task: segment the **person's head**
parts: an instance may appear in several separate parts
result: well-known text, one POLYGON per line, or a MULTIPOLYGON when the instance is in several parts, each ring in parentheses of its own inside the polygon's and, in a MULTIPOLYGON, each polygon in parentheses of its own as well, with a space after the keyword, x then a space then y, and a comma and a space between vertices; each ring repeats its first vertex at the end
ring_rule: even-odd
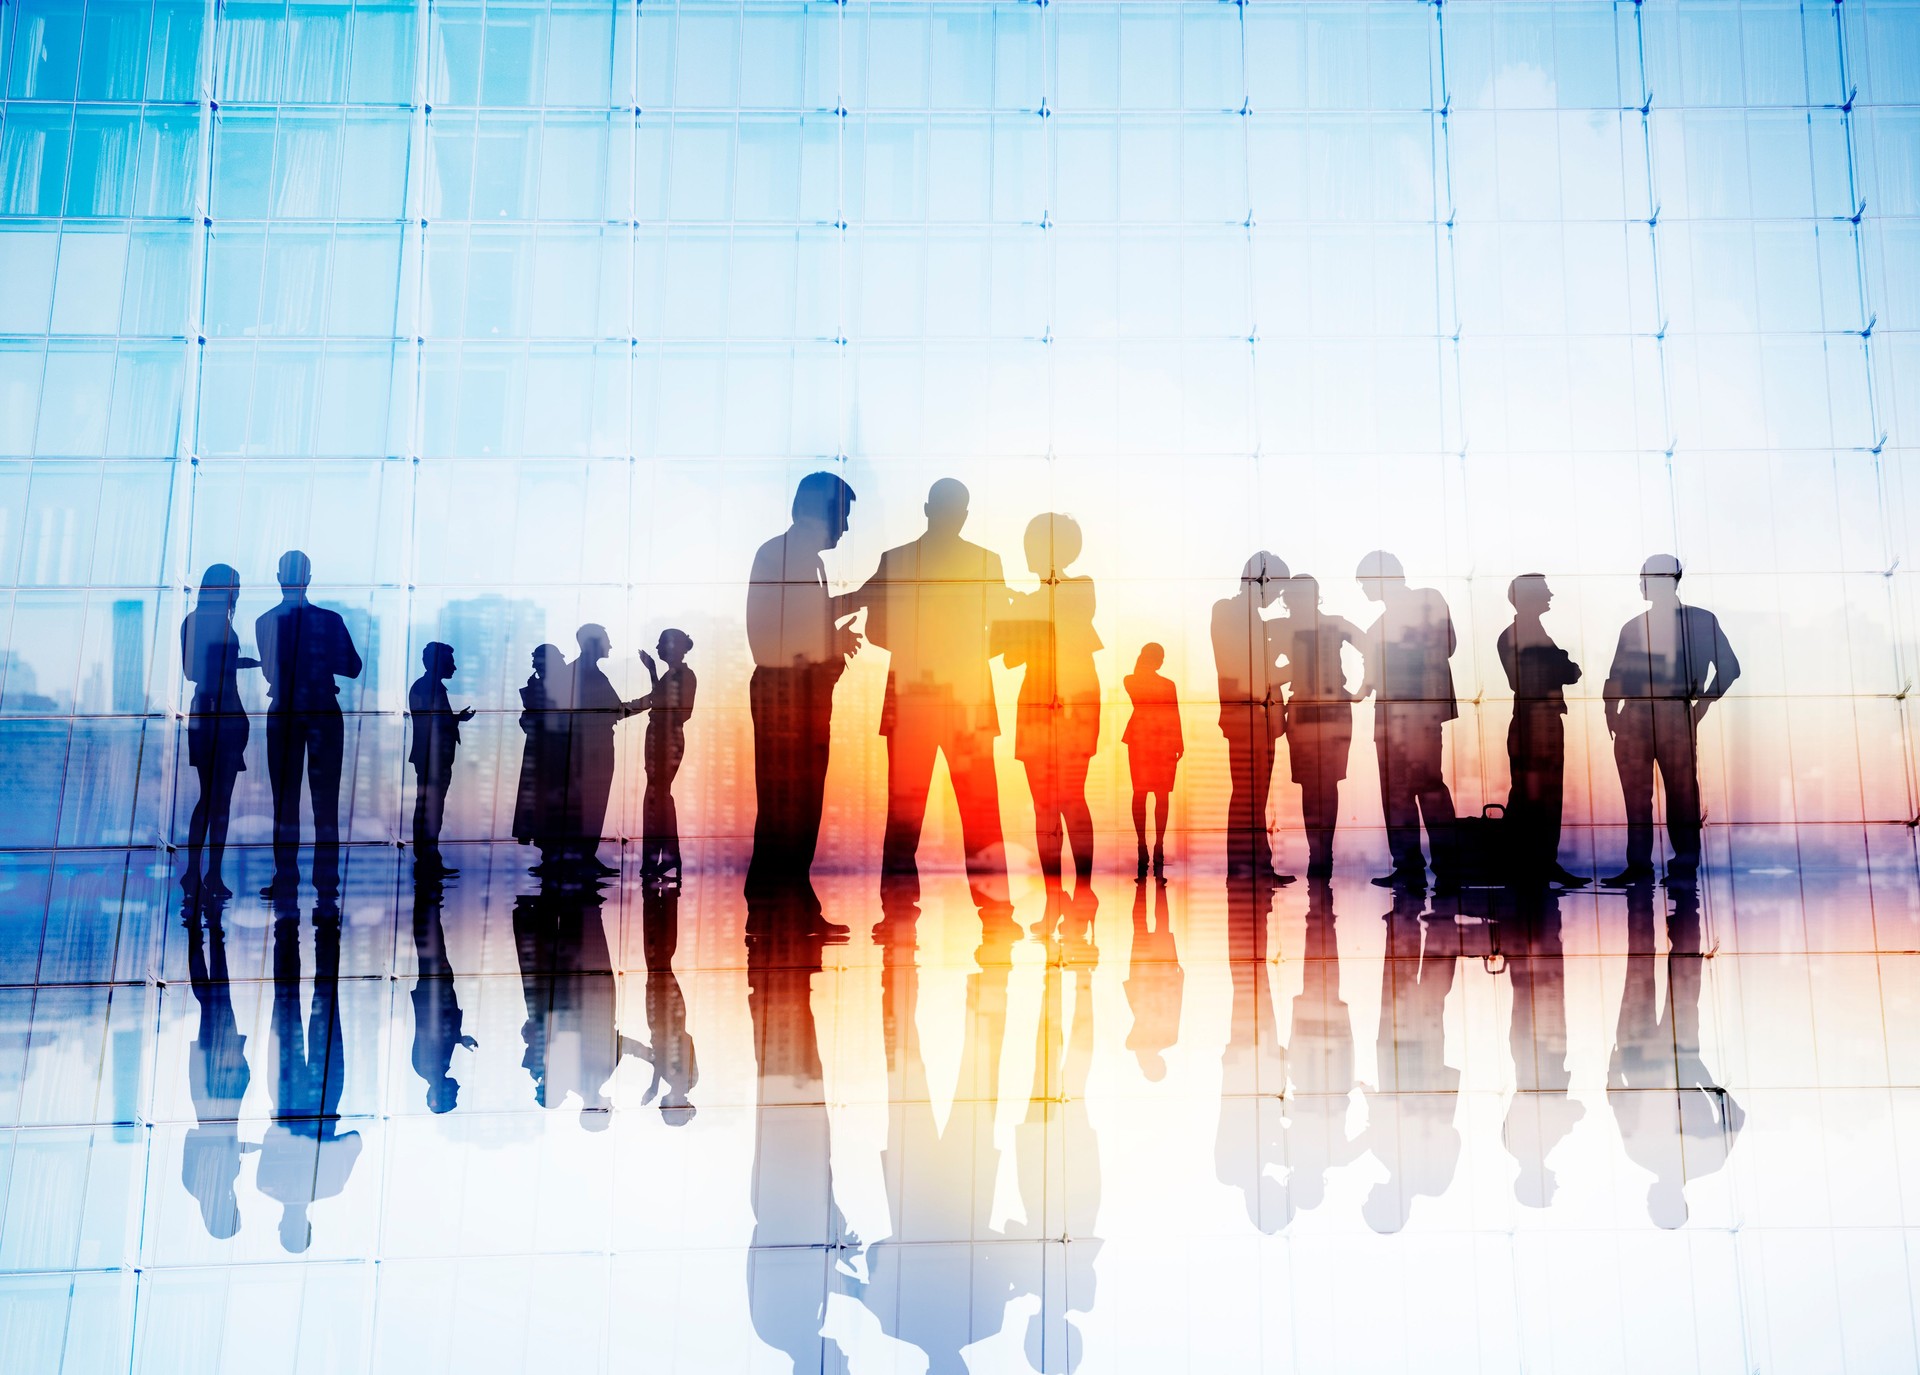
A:
POLYGON ((1083 543, 1082 531, 1072 516, 1058 513, 1047 513, 1035 517, 1028 525, 1024 538, 1024 548, 1029 570, 1042 579, 1061 574, 1080 556, 1083 543))
POLYGON ((827 471, 817 471, 802 478, 796 489, 791 508, 792 521, 797 525, 812 524, 821 527, 823 548, 834 548, 849 527, 851 503, 857 498, 851 486, 838 475, 827 471))
POLYGON ((277 580, 285 594, 303 594, 311 582, 311 561, 303 551, 291 550, 283 554, 278 563, 276 572, 277 580))
POLYGON ((1509 586, 1507 595, 1509 601, 1519 615, 1538 618, 1551 608, 1552 594, 1544 575, 1539 573, 1527 573, 1514 578, 1509 586))
POLYGON ((1301 574, 1287 579, 1281 589, 1287 611, 1291 615, 1297 616, 1317 611, 1321 599, 1317 580, 1309 575, 1301 574))
POLYGON ((1384 602, 1392 586, 1405 584, 1405 569, 1397 556, 1382 550, 1376 550, 1367 554, 1361 561, 1356 571, 1356 577, 1367 600, 1375 602, 1384 602))
POLYGON ((930 534, 956 536, 963 527, 968 516, 970 493, 964 484, 954 478, 941 478, 931 486, 924 508, 930 534))
POLYGON ((453 646, 434 640, 422 648, 421 656, 423 668, 429 676, 441 679, 449 678, 457 671, 453 646))
POLYGON ((207 567, 202 576, 198 598, 198 609, 216 611, 229 616, 237 602, 241 585, 237 570, 223 563, 216 563, 207 567))
POLYGON ((204 1225, 211 1236, 222 1241, 237 1234, 240 1224, 235 1184, 240 1168, 242 1148, 234 1128, 228 1125, 223 1127, 201 1127, 190 1130, 183 1145, 182 1169, 183 1181, 198 1201, 204 1225))
POLYGON ((670 628, 660 634, 656 647, 659 657, 671 666, 681 664, 693 646, 692 638, 682 629, 670 628))
POLYGON ((1683 571, 1677 557, 1667 554, 1650 556, 1643 564, 1640 573, 1640 588, 1645 599, 1657 605, 1671 605, 1678 602, 1678 585, 1683 571))
POLYGON ((1272 605, 1290 575, 1287 565, 1278 556, 1263 550, 1251 555, 1244 565, 1241 576, 1242 592, 1252 596, 1258 605, 1263 607, 1272 605))
POLYGON ((1150 1082, 1160 1082, 1165 1078, 1167 1066, 1164 1056, 1160 1051, 1145 1047, 1135 1048, 1136 1059, 1144 1078, 1150 1082))
POLYGON ((1156 642, 1148 642, 1141 647, 1136 662, 1136 672, 1157 672, 1165 662, 1165 651, 1163 646, 1156 642))
POLYGON ((444 1114, 453 1111, 457 1104, 459 1088, 458 1082, 448 1076, 443 1075, 429 1085, 427 1099, 430 1110, 436 1114, 444 1114))
POLYGON ((307 1215, 307 1204, 290 1202, 284 1205, 284 1209, 279 1225, 279 1236, 284 1250, 291 1254, 303 1254, 310 1248, 312 1239, 312 1227, 307 1215))
POLYGON ((556 645, 548 643, 539 646, 532 652, 531 661, 534 673, 544 679, 565 663, 564 652, 556 645))
POLYGON ((611 652, 612 648, 607 629, 596 623, 587 623, 579 627, 576 633, 576 641, 581 658, 591 663, 607 657, 611 652))
POLYGON ((1660 1176, 1648 1188, 1648 1210, 1650 1219, 1663 1230, 1674 1230, 1684 1225, 1689 1218, 1689 1209, 1683 1190, 1683 1179, 1675 1176, 1660 1176))

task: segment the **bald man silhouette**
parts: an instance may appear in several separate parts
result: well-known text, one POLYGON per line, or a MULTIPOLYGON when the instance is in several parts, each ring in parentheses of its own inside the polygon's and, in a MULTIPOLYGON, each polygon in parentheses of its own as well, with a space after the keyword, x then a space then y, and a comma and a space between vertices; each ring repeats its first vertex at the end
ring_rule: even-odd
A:
POLYGON ((840 603, 842 611, 865 607, 865 638, 891 652, 880 733, 888 739, 888 803, 883 856, 883 872, 900 879, 913 875, 936 755, 946 757, 960 813, 969 881, 977 906, 1006 906, 1007 880, 993 753, 999 726, 989 666, 992 628, 1012 604, 999 556, 960 537, 971 495, 961 482, 945 477, 932 485, 924 509, 928 528, 921 538, 883 553, 874 576, 840 603))

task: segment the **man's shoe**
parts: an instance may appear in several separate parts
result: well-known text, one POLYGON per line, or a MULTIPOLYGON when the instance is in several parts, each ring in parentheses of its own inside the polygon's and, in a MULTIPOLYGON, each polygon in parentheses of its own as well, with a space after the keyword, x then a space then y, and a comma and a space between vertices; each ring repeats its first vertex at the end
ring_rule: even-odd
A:
POLYGON ((1549 872, 1547 877, 1550 885, 1562 888, 1583 888, 1593 881, 1588 877, 1574 874, 1562 867, 1556 865, 1549 872))
POLYGON ((1655 882, 1656 874, 1651 866, 1630 865, 1618 873, 1599 880, 1602 886, 1612 888, 1626 888, 1655 882))

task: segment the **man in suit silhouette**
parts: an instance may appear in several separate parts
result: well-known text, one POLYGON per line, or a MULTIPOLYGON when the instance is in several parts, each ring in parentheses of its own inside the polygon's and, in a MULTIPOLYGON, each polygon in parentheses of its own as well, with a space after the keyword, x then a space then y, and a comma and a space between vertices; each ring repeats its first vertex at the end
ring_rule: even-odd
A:
POLYGON ((880 731, 888 739, 888 804, 882 869, 895 876, 913 875, 936 754, 945 755, 959 806, 969 881, 977 905, 1003 907, 1007 904, 1006 869, 992 745, 999 729, 989 665, 993 627, 1011 607, 999 556, 960 537, 971 495, 961 482, 946 477, 933 484, 926 503, 927 531, 919 539, 886 552, 866 586, 844 598, 843 610, 866 607, 865 636, 892 653, 880 731))
POLYGON ((269 694, 266 732, 269 779, 273 800, 275 874, 262 896, 289 897, 298 887, 299 808, 302 771, 306 773, 314 824, 314 886, 324 896, 338 891, 339 795, 344 749, 344 725, 338 699, 337 677, 358 678, 364 666, 343 619, 336 612, 313 605, 306 594, 312 577, 309 557, 297 549, 283 554, 276 571, 283 595, 280 603, 257 619, 254 633, 269 694))
POLYGON ((1696 872, 1702 843, 1697 751, 1697 724, 1740 674, 1740 666, 1713 612, 1681 603, 1677 591, 1682 569, 1674 555, 1655 555, 1642 566, 1640 584, 1650 609, 1623 625, 1603 695, 1605 718, 1612 738, 1629 823, 1627 868, 1603 881, 1607 886, 1627 887, 1652 881, 1654 771, 1656 763, 1665 787, 1667 826, 1674 853, 1671 876, 1688 879, 1696 872))
POLYGON ((1442 770, 1444 724, 1459 716, 1449 662, 1457 643, 1448 605, 1438 589, 1410 587, 1397 556, 1378 550, 1363 558, 1356 575, 1365 596, 1383 609, 1366 636, 1366 675, 1358 695, 1375 694, 1374 734, 1392 870, 1373 881, 1383 888, 1426 878, 1420 840, 1421 823, 1424 818, 1438 887, 1443 893, 1454 885, 1450 862, 1455 810, 1442 770))
POLYGON ((409 714, 414 725, 409 760, 416 772, 416 803, 413 822, 416 870, 424 874, 438 873, 449 877, 456 871, 445 866, 438 848, 453 763, 460 739, 460 723, 473 719, 473 707, 457 712, 451 707, 445 683, 457 670, 453 647, 437 640, 426 645, 422 652, 423 673, 409 688, 409 714))
POLYGON ((836 474, 822 471, 804 476, 794 493, 789 529, 761 545, 752 564, 746 611, 748 641, 755 665, 749 684, 757 808, 748 886, 756 889, 780 879, 806 875, 813 860, 822 819, 834 689, 859 641, 855 633, 834 623, 842 615, 828 589, 822 553, 836 546, 848 529, 854 490, 836 474))
POLYGON ((1236 594, 1214 604, 1209 632, 1216 665, 1220 710, 1219 723, 1229 751, 1228 876, 1291 883, 1291 877, 1275 874, 1267 814, 1276 742, 1284 730, 1283 676, 1276 672, 1284 638, 1285 620, 1270 620, 1262 614, 1278 597, 1290 574, 1286 564, 1271 552, 1259 551, 1246 560, 1236 594))

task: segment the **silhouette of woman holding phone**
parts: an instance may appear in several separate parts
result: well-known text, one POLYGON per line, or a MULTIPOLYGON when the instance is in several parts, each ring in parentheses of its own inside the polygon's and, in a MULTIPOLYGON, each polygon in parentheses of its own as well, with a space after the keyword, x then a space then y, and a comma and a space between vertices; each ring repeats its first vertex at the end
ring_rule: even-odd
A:
POLYGON ((199 795, 189 820, 187 869, 181 881, 185 890, 221 900, 232 896, 222 877, 222 864, 237 776, 246 767, 244 755, 251 731, 237 688, 237 671, 261 666, 258 659, 242 656, 232 621, 240 590, 239 574, 233 567, 216 562, 205 570, 195 606, 183 621, 180 634, 183 669, 194 690, 189 709, 187 736, 189 761, 199 778, 199 795), (206 872, 200 871, 203 847, 206 851, 206 872))

